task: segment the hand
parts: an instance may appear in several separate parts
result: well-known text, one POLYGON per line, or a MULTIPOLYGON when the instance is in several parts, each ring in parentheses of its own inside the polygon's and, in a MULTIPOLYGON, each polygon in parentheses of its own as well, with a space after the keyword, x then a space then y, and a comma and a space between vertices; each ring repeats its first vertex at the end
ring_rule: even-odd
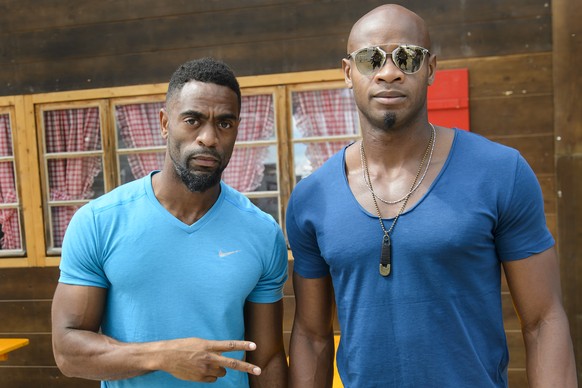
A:
POLYGON ((252 342, 231 340, 219 341, 206 340, 195 338, 187 338, 162 342, 162 351, 160 355, 163 359, 162 369, 176 377, 183 380, 206 382, 215 382, 218 378, 223 377, 226 373, 226 368, 237 370, 256 375, 260 375, 261 370, 258 366, 236 359, 222 356, 222 352, 241 351, 252 351, 256 349, 256 344, 252 342))

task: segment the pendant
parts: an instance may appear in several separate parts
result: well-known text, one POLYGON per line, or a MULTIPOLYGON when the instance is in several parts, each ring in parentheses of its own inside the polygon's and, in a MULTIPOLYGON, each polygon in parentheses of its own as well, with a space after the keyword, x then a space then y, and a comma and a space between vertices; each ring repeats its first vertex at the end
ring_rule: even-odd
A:
POLYGON ((383 238, 380 261, 379 270, 380 274, 385 277, 389 275, 391 271, 391 240, 389 235, 385 234, 383 238))

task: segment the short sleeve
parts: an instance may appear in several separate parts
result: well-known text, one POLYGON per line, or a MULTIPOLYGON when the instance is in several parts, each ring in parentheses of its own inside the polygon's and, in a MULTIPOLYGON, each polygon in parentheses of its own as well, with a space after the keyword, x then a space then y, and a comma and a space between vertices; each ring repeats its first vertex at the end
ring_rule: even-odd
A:
POLYGON ((63 242, 59 282, 67 284, 108 288, 109 284, 105 275, 100 257, 97 234, 92 209, 90 205, 85 205, 78 210, 71 219, 66 231, 63 242))
MULTIPOLYGON (((322 256, 317 240, 313 224, 299 215, 299 210, 305 210, 296 206, 295 200, 296 196, 296 191, 291 196, 288 206, 286 216, 286 227, 287 235, 294 259, 294 271, 303 277, 308 278, 320 278, 328 275, 330 272, 329 266, 322 256)), ((315 219, 317 215, 312 215, 315 219)))
POLYGON ((515 177, 513 186, 505 206, 501 206, 498 224, 495 231, 495 239, 498 256, 503 261, 523 259, 546 250, 553 246, 555 242, 547 227, 544 211, 543 197, 539 183, 533 171, 522 156, 518 155, 515 177))
POLYGON ((273 303, 283 298, 283 288, 288 276, 288 267, 287 248, 283 234, 279 226, 277 225, 271 253, 268 257, 268 261, 264 265, 265 269, 263 274, 260 279, 258 284, 248 297, 247 300, 256 303, 273 303))

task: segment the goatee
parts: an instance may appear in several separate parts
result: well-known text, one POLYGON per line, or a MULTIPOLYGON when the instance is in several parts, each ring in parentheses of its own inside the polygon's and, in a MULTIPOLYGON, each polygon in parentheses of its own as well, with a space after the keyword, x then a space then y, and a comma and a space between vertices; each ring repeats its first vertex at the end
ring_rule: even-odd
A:
POLYGON ((389 112, 384 115, 384 129, 387 130, 391 129, 395 124, 396 122, 396 114, 393 112, 389 112))
POLYGON ((192 172, 186 168, 178 165, 175 165, 176 170, 185 186, 192 192, 204 192, 210 188, 215 186, 220 182, 223 169, 218 169, 210 173, 197 172, 192 172))
POLYGON ((171 160, 172 160, 176 173, 187 188, 192 192, 204 192, 220 182, 222 173, 226 166, 223 163, 222 156, 215 151, 209 150, 205 152, 197 152, 190 155, 188 160, 193 157, 199 154, 211 154, 219 160, 219 165, 215 170, 206 172, 207 171, 195 171, 191 170, 187 167, 189 163, 187 161, 185 166, 179 163, 171 152, 169 154, 171 160))

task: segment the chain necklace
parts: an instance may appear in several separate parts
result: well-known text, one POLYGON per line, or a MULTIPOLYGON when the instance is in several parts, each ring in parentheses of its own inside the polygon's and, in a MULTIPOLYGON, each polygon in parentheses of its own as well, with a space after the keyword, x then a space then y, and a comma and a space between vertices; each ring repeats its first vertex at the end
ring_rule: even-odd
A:
POLYGON ((433 139, 430 152, 426 166, 424 171, 422 175, 416 184, 412 187, 410 191, 401 198, 397 200, 393 201, 386 200, 382 198, 378 195, 373 192, 371 182, 367 176, 364 167, 364 159, 362 151, 361 153, 361 160, 362 170, 364 181, 369 190, 377 199, 386 204, 391 205, 399 203, 405 200, 409 196, 416 191, 421 184, 425 177, 427 173, 432 159, 434 148, 436 141, 436 130, 434 126, 430 123, 432 130, 432 135, 433 139))
MULTIPOLYGON (((385 227, 378 203, 376 199, 377 197, 373 190, 363 144, 362 140, 360 144, 360 152, 365 175, 369 183, 369 187, 371 192, 373 201, 377 212, 380 225, 383 232, 381 255, 379 269, 380 274, 385 277, 389 275, 391 271, 391 239, 390 234, 394 228, 400 216, 404 211, 409 199, 417 186, 422 168, 426 161, 430 150, 431 157, 434 149, 434 144, 436 140, 436 129, 431 125, 433 130, 424 154, 414 180, 408 193, 403 199, 403 203, 388 230, 385 227)), ((426 169, 428 170, 430 160, 429 158, 426 169)))

